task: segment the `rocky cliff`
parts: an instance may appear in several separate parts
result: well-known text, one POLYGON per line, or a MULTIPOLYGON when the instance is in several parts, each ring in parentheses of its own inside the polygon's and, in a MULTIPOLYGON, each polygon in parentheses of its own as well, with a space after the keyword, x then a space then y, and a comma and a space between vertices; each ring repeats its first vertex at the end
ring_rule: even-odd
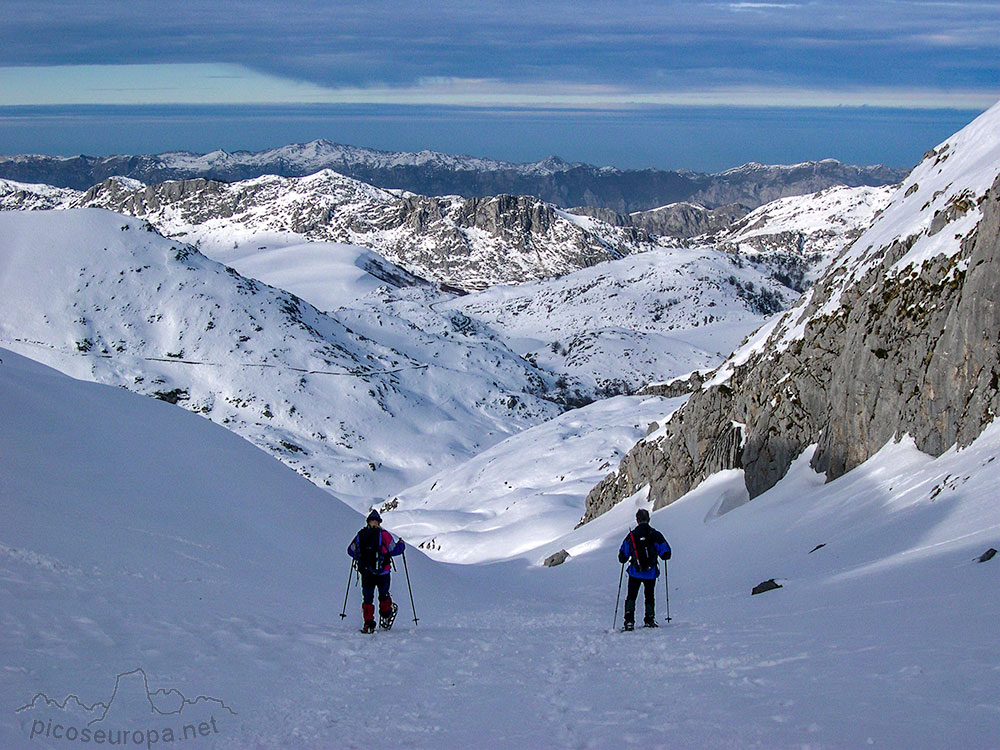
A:
POLYGON ((936 456, 953 446, 967 446, 998 413, 1000 301, 1000 104, 928 154, 894 194, 889 205, 793 308, 759 331, 663 424, 652 424, 648 436, 628 453, 617 470, 589 493, 584 523, 647 486, 655 508, 669 504, 719 470, 742 469, 751 499, 769 489, 785 474, 793 460, 814 445, 812 467, 832 480, 858 466, 894 438, 910 435, 919 449, 936 456))
POLYGON ((747 207, 736 204, 732 204, 710 209, 700 205, 683 202, 672 204, 649 210, 623 214, 604 208, 583 206, 570 209, 571 213, 591 216, 614 226, 633 227, 644 230, 650 234, 685 239, 706 236, 727 229, 750 211, 747 207))

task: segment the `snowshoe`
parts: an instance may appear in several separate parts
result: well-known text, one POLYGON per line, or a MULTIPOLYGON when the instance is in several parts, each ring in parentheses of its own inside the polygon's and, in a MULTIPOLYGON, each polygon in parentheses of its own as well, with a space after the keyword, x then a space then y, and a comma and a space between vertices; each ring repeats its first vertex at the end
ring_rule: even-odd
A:
POLYGON ((634 630, 634 623, 630 622, 625 622, 623 627, 622 630, 624 632, 630 632, 634 630))
POLYGON ((659 627, 658 623, 654 620, 645 620, 643 627, 646 628, 655 628, 659 627))
POLYGON ((379 624, 382 629, 387 630, 391 629, 395 619, 398 610, 398 606, 396 603, 392 603, 390 609, 386 612, 380 612, 380 622, 379 624))
POLYGON ((370 621, 366 621, 360 632, 368 634, 374 633, 376 629, 376 624, 374 620, 370 621))

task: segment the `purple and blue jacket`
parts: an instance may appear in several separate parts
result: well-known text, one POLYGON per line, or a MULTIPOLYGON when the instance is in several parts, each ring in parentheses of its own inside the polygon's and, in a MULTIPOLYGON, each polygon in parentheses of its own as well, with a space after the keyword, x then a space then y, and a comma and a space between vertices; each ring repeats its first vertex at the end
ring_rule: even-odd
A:
MULTIPOLYGON (((391 564, 390 557, 400 555, 405 549, 405 542, 401 539, 397 539, 389 532, 380 528, 381 540, 380 551, 386 561, 381 571, 376 575, 382 575, 391 572, 391 564)), ((347 554, 354 559, 357 560, 359 556, 359 533, 352 541, 347 549, 347 554)))

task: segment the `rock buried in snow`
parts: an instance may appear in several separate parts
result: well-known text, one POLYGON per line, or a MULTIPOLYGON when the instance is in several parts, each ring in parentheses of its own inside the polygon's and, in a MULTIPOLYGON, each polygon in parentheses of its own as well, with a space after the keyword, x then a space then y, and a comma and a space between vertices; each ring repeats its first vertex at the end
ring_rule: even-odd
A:
POLYGON ((558 552, 551 555, 544 560, 543 565, 547 567, 553 567, 562 564, 570 555, 564 548, 558 552))
POLYGON ((756 595, 780 588, 782 588, 781 584, 776 583, 775 579, 770 579, 759 584, 752 589, 752 595, 756 595))
POLYGON ((997 554, 997 550, 994 548, 990 548, 978 558, 978 562, 982 563, 986 562, 990 560, 997 554))

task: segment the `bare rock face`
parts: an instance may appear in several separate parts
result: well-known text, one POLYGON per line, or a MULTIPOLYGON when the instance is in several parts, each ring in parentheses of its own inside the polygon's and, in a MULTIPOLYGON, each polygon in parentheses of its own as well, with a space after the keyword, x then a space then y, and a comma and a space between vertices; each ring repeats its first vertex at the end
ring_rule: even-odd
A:
POLYGON ((710 208, 696 204, 682 202, 671 204, 657 208, 625 214, 621 214, 606 208, 585 206, 569 209, 570 213, 591 216, 613 226, 631 227, 645 231, 649 234, 680 239, 688 239, 710 235, 726 230, 750 211, 748 207, 737 204, 733 204, 710 208))
POLYGON ((751 499, 772 487, 784 476, 793 460, 815 443, 812 467, 833 480, 865 461, 889 441, 909 434, 920 450, 933 455, 971 443, 1000 412, 1000 151, 1000 105, 992 109, 925 160, 896 193, 890 206, 793 308, 741 349, 681 408, 626 455, 618 469, 589 493, 584 523, 647 486, 655 508, 669 504, 721 469, 742 469, 751 499))

